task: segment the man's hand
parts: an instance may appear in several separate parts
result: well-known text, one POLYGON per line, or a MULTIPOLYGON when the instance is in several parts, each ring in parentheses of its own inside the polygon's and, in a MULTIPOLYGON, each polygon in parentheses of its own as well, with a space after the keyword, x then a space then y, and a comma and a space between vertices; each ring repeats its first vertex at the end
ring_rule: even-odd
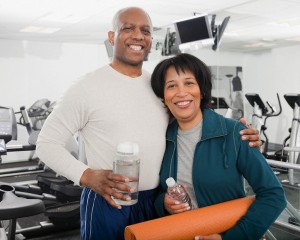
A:
POLYGON ((245 129, 240 132, 240 133, 242 136, 242 140, 248 140, 250 141, 249 144, 250 147, 258 147, 261 152, 262 148, 262 141, 260 140, 259 131, 251 127, 253 126, 249 125, 245 119, 246 118, 242 118, 241 117, 240 122, 244 124, 248 129, 245 129))
POLYGON ((217 234, 211 234, 213 235, 203 236, 197 236, 193 239, 198 240, 222 240, 222 239, 221 235, 217 234))
POLYGON ((121 210, 121 206, 115 203, 115 202, 112 198, 112 196, 119 199, 127 201, 131 198, 115 190, 117 189, 121 191, 127 192, 131 192, 134 190, 124 183, 129 182, 129 180, 127 177, 117 174, 113 174, 111 170, 93 170, 89 168, 85 170, 80 180, 81 184, 91 189, 95 192, 100 195, 112 206, 121 210))
POLYGON ((176 200, 172 199, 168 194, 165 194, 164 202, 164 206, 167 211, 171 214, 175 214, 184 212, 191 209, 188 203, 181 203, 176 200))

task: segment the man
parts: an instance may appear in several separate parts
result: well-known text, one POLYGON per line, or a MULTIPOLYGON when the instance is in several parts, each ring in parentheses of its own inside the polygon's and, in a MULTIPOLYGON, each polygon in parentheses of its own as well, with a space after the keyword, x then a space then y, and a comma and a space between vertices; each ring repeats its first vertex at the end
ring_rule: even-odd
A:
MULTIPOLYGON (((142 70, 143 61, 150 52, 152 41, 152 26, 151 19, 145 11, 139 8, 133 7, 122 9, 117 12, 113 20, 113 30, 108 33, 109 40, 114 49, 112 63, 97 70, 87 75, 74 84, 65 94, 45 123, 39 137, 37 144, 37 153, 41 160, 56 172, 85 187, 82 194, 81 203, 81 239, 122 239, 125 226, 139 222, 149 220, 156 217, 153 204, 159 180, 159 171, 165 147, 165 133, 168 123, 168 117, 165 109, 159 99, 155 97, 150 85, 150 74, 142 70), (120 206, 113 201, 112 196, 124 200, 129 200, 115 189, 130 192, 130 187, 125 184, 128 180, 126 177, 112 173, 113 160, 117 144, 125 141, 131 141, 139 144, 141 161, 139 185, 139 199, 137 204, 130 206, 120 206), (80 133, 84 141, 88 166, 76 160, 63 146, 76 131, 80 133)), ((256 140, 251 144, 260 145, 256 131, 249 129, 246 138, 256 140)))

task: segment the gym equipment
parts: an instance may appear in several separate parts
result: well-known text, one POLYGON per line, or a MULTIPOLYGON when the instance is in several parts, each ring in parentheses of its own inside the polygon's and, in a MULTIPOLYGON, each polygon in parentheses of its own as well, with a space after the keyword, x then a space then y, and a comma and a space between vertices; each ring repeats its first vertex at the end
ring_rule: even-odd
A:
MULTIPOLYGON (((288 200, 287 202, 287 206, 285 210, 289 214, 288 223, 283 222, 279 220, 276 220, 275 223, 282 227, 296 231, 300 233, 300 213, 288 200), (290 225, 292 224, 296 226, 294 226, 290 225)), ((275 167, 286 168, 290 170, 295 170, 300 171, 300 165, 286 162, 282 162, 280 161, 267 159, 268 164, 272 167, 275 167)), ((289 181, 281 181, 283 187, 288 188, 289 184, 289 181)))
POLYGON ((261 99, 259 95, 260 94, 252 93, 248 93, 244 95, 253 108, 253 112, 251 121, 251 125, 261 133, 262 132, 265 138, 263 149, 263 154, 266 158, 271 159, 279 159, 281 160, 283 156, 278 156, 275 154, 270 154, 268 153, 269 147, 269 140, 267 135, 266 132, 267 129, 266 124, 268 118, 278 116, 280 115, 282 111, 281 103, 278 92, 277 97, 279 106, 279 110, 280 111, 276 112, 275 107, 271 106, 268 101, 266 102, 269 108, 270 109, 267 108, 261 99))
POLYGON ((193 239, 197 235, 208 235, 216 233, 221 233, 233 227, 237 222, 247 211, 250 206, 256 198, 252 196, 233 200, 213 205, 184 212, 185 213, 176 214, 128 226, 125 229, 125 240, 150 240, 161 239, 168 240, 179 239, 184 240, 193 239))
MULTIPOLYGON (((279 95, 277 94, 280 110, 276 113, 275 109, 267 102, 268 105, 271 110, 270 113, 268 109, 264 104, 259 95, 254 93, 255 94, 246 94, 246 98, 253 107, 252 124, 255 128, 262 131, 266 139, 265 145, 263 151, 263 153, 267 159, 268 163, 273 167, 277 167, 280 172, 284 173, 288 172, 288 180, 280 181, 286 190, 292 188, 295 190, 299 191, 299 181, 295 181, 294 171, 299 171, 300 165, 297 165, 297 159, 298 155, 293 152, 297 150, 296 146, 298 146, 298 151, 300 151, 299 126, 299 121, 300 117, 299 112, 300 99, 299 94, 285 94, 284 97, 288 103, 294 111, 292 127, 289 129, 290 135, 284 139, 282 149, 276 152, 272 155, 268 153, 268 140, 266 132, 266 120, 268 117, 277 116, 281 113, 282 110, 279 95), (263 121, 263 116, 265 118, 263 121)), ((300 213, 288 200, 287 204, 286 211, 290 217, 288 218, 288 222, 296 226, 300 226, 300 213)), ((280 224, 285 227, 291 229, 291 226, 281 223, 280 224)))
POLYGON ((12 140, 16 140, 17 138, 17 131, 16 120, 13 109, 11 108, 1 107, 0 105, 0 139, 4 140, 5 144, 6 143, 12 140))
POLYGON ((249 94, 245 94, 246 98, 249 102, 253 108, 253 112, 251 121, 251 125, 260 132, 263 124, 263 120, 262 119, 264 115, 265 117, 268 111, 268 110, 261 99, 259 95, 255 93, 247 93, 249 94))
POLYGON ((219 97, 213 97, 212 95, 210 106, 213 109, 228 109, 229 107, 229 106, 226 101, 225 98, 221 97, 217 98, 219 97))
MULTIPOLYGON (((222 109, 226 110, 226 112, 221 115, 223 115, 227 118, 233 118, 233 112, 239 110, 234 110, 230 108, 226 101, 224 97, 214 97, 212 96, 210 104, 210 108, 214 110, 215 111, 222 109)), ((222 113, 220 112, 219 112, 220 114, 222 113)), ((241 114, 242 116, 242 113, 241 114)))
MULTIPOLYGON (((51 221, 42 221, 39 225, 27 228, 16 229, 16 219, 13 221, 8 234, 9 239, 14 239, 15 234, 21 234, 26 237, 31 236, 38 236, 47 234, 56 231, 78 228, 80 224, 80 206, 79 201, 82 189, 66 179, 62 181, 57 177, 55 173, 43 167, 42 171, 44 172, 45 176, 38 176, 38 178, 43 179, 47 178, 51 192, 47 193, 44 188, 39 186, 20 182, 11 184, 3 183, 2 185, 8 186, 4 189, 12 189, 15 199, 21 199, 26 203, 42 202, 44 207, 41 212, 51 221)), ((2 106, 0 114, 0 123, 1 153, 0 157, 8 152, 31 150, 35 150, 35 143, 24 146, 14 147, 6 145, 11 139, 17 139, 17 122, 15 119, 15 114, 12 108, 3 108, 2 106)), ((0 213, 1 217, 0 220, 8 219, 8 214, 12 218, 16 217, 17 218, 29 216, 27 211, 25 215, 21 210, 13 207, 19 205, 11 205, 11 202, 8 208, 6 205, 9 202, 0 195, 1 204, 0 213), (13 215, 16 210, 19 215, 13 215)), ((30 119, 27 115, 26 109, 22 106, 20 113, 22 114, 20 121, 21 125, 25 126, 29 134, 35 131, 39 131, 39 125, 35 124, 35 129, 32 128, 30 119)), ((14 168, 12 169, 0 169, 6 171, 6 174, 1 174, 1 178, 8 175, 7 172, 10 171, 10 177, 14 175, 11 174, 19 175, 21 171, 26 171, 27 176, 30 172, 25 169, 14 168)), ((39 121, 45 119, 38 116, 38 108, 33 108, 31 115, 39 121)), ((36 214, 31 205, 26 205, 31 211, 32 215, 36 214)), ((0 226, 0 232, 2 236, 5 232, 0 226)), ((43 105, 47 101, 42 101, 43 105)), ((38 183, 35 179, 34 183, 38 183)))
MULTIPOLYGON (((14 240, 16 232, 16 222, 18 218, 20 218, 35 215, 44 212, 45 208, 44 203, 40 200, 32 199, 28 199, 17 197, 14 193, 15 189, 12 186, 4 184, 0 184, 0 220, 9 220, 9 225, 8 240, 14 240)), ((0 229, 2 225, 0 221, 0 229)))
MULTIPOLYGON (((299 155, 300 149, 300 94, 285 94, 284 97, 289 105, 293 110, 293 117, 291 126, 290 131, 290 135, 285 141, 283 145, 283 151, 287 152, 287 156, 286 161, 292 166, 298 166, 299 168, 294 167, 288 168, 288 180, 283 181, 282 183, 285 188, 289 190, 296 191, 300 192, 300 153, 299 155), (290 139, 289 140, 288 145, 286 140, 290 139)), ((291 216, 288 221, 292 224, 300 226, 300 205, 295 207, 288 203, 287 210, 291 216)))
POLYGON ((239 72, 241 72, 241 68, 240 67, 236 67, 236 73, 235 77, 233 74, 228 74, 224 75, 228 78, 229 88, 229 105, 232 110, 232 118, 238 120, 244 116, 243 103, 242 88, 242 84, 241 79, 238 75, 239 72))
MULTIPOLYGON (((20 108, 20 112, 16 113, 14 111, 12 108, 0 107, 0 139, 2 139, 2 144, 0 141, 0 164, 1 162, 1 155, 5 155, 9 152, 26 151, 34 151, 36 146, 32 143, 24 145, 17 144, 13 145, 5 145, 12 140, 17 140, 18 135, 18 131, 17 124, 19 124, 26 127, 29 136, 34 132, 31 127, 29 118, 27 114, 27 111, 24 106, 20 108), (16 114, 21 113, 20 121, 18 123, 16 120, 16 114)), ((40 172, 44 171, 42 163, 34 163, 34 164, 18 167, 1 169, 0 172, 1 177, 11 176, 16 175, 20 175, 25 172, 28 173, 40 172)))
MULTIPOLYGON (((284 97, 289 105, 293 110, 293 115, 291 131, 290 136, 289 146, 285 146, 283 150, 288 151, 288 162, 294 164, 299 164, 300 162, 300 153, 299 155, 300 149, 300 94, 285 94, 284 97)), ((288 174, 289 183, 292 185, 295 185, 294 169, 289 169, 288 174)), ((297 183, 298 184, 300 183, 299 179, 297 183)))

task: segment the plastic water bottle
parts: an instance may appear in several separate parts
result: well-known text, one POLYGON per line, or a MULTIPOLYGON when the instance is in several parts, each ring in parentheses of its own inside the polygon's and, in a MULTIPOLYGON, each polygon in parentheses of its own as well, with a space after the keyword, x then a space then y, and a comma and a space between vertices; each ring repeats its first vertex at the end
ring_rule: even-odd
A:
POLYGON ((137 144, 129 142, 124 142, 117 145, 117 150, 114 161, 113 172, 117 174, 120 174, 129 178, 129 182, 125 183, 135 190, 132 192, 124 192, 118 191, 125 195, 129 196, 132 200, 125 201, 115 198, 113 198, 115 202, 121 205, 132 205, 138 202, 138 188, 139 180, 140 160, 138 155, 139 151, 139 148, 137 144))
POLYGON ((167 192, 169 196, 173 199, 178 201, 181 203, 188 203, 190 208, 192 209, 191 199, 190 198, 188 194, 182 185, 178 184, 174 179, 175 178, 169 177, 171 178, 166 179, 166 183, 168 187, 167 192))

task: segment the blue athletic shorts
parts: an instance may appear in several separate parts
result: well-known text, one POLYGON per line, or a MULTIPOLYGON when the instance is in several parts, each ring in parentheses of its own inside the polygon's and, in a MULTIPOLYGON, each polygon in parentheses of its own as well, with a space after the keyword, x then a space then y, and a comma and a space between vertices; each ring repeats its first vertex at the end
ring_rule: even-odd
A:
POLYGON ((154 201, 158 193, 158 189, 144 191, 140 191, 138 197, 138 203, 130 206, 122 206, 122 209, 117 209, 108 204, 106 200, 94 192, 90 189, 85 187, 82 193, 80 206, 81 226, 81 240, 124 240, 124 230, 127 225, 129 225, 157 218, 157 215, 154 206, 154 201))

